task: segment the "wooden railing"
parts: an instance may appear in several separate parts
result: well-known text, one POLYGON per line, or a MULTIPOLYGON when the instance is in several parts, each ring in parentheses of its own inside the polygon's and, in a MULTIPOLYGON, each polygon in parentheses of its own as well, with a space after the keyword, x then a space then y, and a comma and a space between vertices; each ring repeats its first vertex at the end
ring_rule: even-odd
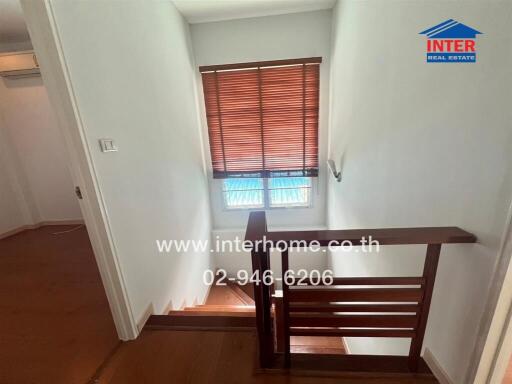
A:
MULTIPOLYGON (((262 283, 254 285, 259 350, 259 363, 262 368, 274 368, 280 364, 287 368, 293 365, 294 355, 290 353, 290 336, 385 337, 411 338, 409 355, 402 361, 400 357, 382 356, 350 356, 350 369, 365 370, 388 365, 395 361, 398 370, 421 371, 422 360, 420 356, 429 313, 441 246, 450 243, 473 243, 477 241, 474 235, 456 227, 444 227, 311 231, 271 232, 267 230, 265 212, 251 212, 245 239, 253 243, 252 258, 253 271, 261 276, 270 268, 269 250, 254 246, 265 238, 268 243, 293 244, 300 240, 305 244, 315 243, 325 247, 335 241, 339 244, 349 240, 354 246, 361 245, 363 238, 378 241, 379 245, 420 244, 428 245, 422 276, 406 277, 394 277, 334 278, 331 285, 316 286, 308 285, 304 286, 288 285, 282 275, 279 279, 282 283, 282 297, 274 298, 274 311, 272 305, 273 287, 262 283)), ((288 249, 282 252, 282 274, 289 270, 289 260, 288 249)), ((320 361, 318 355, 315 364, 320 361)))

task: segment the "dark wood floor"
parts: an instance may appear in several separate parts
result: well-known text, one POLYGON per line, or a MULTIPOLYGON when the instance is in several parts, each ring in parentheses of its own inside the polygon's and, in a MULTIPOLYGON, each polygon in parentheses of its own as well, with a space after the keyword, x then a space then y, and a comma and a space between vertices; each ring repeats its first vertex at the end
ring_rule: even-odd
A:
POLYGON ((0 241, 0 384, 85 384, 105 359, 118 344, 118 339, 87 234, 84 228, 67 234, 55 235, 51 233, 72 228, 68 226, 52 226, 24 232, 0 241))
POLYGON ((155 384, 159 383, 196 384, 212 383, 235 384, 314 384, 403 384, 438 383, 433 378, 390 377, 341 377, 330 378, 256 373, 254 368, 256 363, 255 336, 253 332, 178 331, 144 330, 137 340, 124 343, 108 364, 98 380, 100 384, 155 384))

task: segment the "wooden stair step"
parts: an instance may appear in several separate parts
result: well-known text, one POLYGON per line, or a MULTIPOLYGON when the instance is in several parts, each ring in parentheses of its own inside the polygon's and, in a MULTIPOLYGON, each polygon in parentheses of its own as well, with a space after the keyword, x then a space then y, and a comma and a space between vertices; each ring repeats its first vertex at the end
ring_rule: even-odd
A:
POLYGON ((290 347, 291 353, 299 353, 322 354, 329 354, 331 355, 346 354, 345 348, 337 348, 320 346, 300 345, 291 345, 290 347))
POLYGON ((319 336, 321 337, 303 336, 290 336, 290 345, 313 346, 323 346, 338 349, 344 349, 343 339, 340 337, 325 337, 319 336))
POLYGON ((208 311, 202 310, 197 310, 189 309, 191 310, 179 311, 181 310, 175 311, 169 311, 167 315, 174 316, 220 316, 243 317, 254 317, 256 312, 252 311, 250 312, 244 311, 224 311, 206 310, 208 311))
POLYGON ((218 311, 239 312, 255 312, 255 306, 244 306, 222 305, 199 305, 197 306, 184 308, 183 310, 188 311, 218 311))
POLYGON ((147 329, 156 329, 189 330, 193 331, 202 330, 227 330, 250 331, 254 332, 256 323, 255 316, 213 316, 209 314, 202 313, 202 316, 191 316, 188 312, 181 315, 151 315, 144 328, 147 329))
POLYGON ((254 305, 254 301, 253 297, 254 295, 252 287, 252 283, 251 285, 242 286, 237 283, 229 282, 227 286, 231 289, 238 298, 247 305, 254 305), (252 292, 252 297, 251 295, 252 292))

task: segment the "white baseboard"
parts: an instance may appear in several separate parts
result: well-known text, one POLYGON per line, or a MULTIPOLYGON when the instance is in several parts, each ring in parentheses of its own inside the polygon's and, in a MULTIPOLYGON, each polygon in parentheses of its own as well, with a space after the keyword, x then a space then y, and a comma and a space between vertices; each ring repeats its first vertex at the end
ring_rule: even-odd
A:
POLYGON ((71 225, 80 225, 84 224, 84 221, 80 219, 81 220, 62 220, 42 221, 35 224, 25 225, 21 226, 5 232, 0 233, 0 240, 17 234, 24 231, 37 229, 43 226, 71 225))
POLYGON ((431 351, 427 348, 425 348, 424 353, 422 357, 429 367, 434 375, 436 377, 440 384, 455 384, 454 382, 446 372, 431 351))
POLYGON ((37 227, 47 226, 68 225, 83 225, 85 220, 81 219, 75 219, 73 220, 58 220, 42 221, 37 224, 37 227))
POLYGON ((169 302, 162 312, 161 314, 167 314, 172 311, 180 310, 184 310, 184 308, 189 307, 191 307, 199 305, 203 305, 206 303, 208 296, 210 292, 211 285, 210 284, 205 291, 205 295, 201 298, 203 299, 198 299, 198 297, 195 297, 191 304, 187 304, 187 300, 183 300, 181 304, 177 307, 175 307, 173 302, 171 299, 169 302))
POLYGON ((206 302, 211 291, 211 286, 212 288, 213 283, 207 287, 205 294, 202 299, 202 300, 199 301, 199 304, 202 305, 206 304, 206 302))
POLYGON ((181 310, 188 306, 186 300, 183 300, 180 306, 176 307, 175 307, 172 299, 171 299, 168 304, 163 310, 160 314, 168 314, 170 311, 181 310))
POLYGON ((0 234, 0 240, 8 237, 13 236, 17 234, 26 230, 34 229, 33 226, 29 225, 24 225, 11 230, 9 230, 0 234))
POLYGON ((146 309, 140 318, 137 322, 137 328, 139 333, 141 332, 150 316, 154 314, 154 306, 153 302, 151 302, 146 309))

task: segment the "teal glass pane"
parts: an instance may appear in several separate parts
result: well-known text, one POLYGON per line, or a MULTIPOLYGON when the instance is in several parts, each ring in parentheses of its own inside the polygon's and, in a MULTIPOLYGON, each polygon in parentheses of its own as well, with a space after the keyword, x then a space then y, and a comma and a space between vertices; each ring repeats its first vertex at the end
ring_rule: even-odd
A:
POLYGON ((272 207, 292 207, 303 206, 305 207, 310 205, 311 183, 311 179, 306 177, 285 177, 281 178, 271 178, 268 182, 270 205, 272 207))
POLYGON ((234 178, 232 179, 224 179, 223 191, 225 207, 229 209, 244 208, 260 208, 264 207, 264 202, 263 179, 253 178, 234 178))

